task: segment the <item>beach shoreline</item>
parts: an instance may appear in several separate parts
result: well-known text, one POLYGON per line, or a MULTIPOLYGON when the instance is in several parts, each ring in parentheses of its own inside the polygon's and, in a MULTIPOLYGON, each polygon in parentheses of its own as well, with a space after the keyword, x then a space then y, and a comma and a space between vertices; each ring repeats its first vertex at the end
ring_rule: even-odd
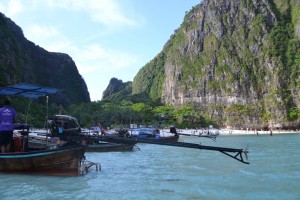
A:
POLYGON ((244 130, 226 129, 220 129, 220 135, 265 135, 282 134, 292 134, 296 133, 300 134, 300 131, 286 130, 253 130, 244 130))
MULTIPOLYGON (((214 133, 217 131, 218 131, 220 136, 233 135, 267 135, 286 134, 300 134, 300 130, 295 131, 293 130, 272 130, 272 132, 269 130, 247 130, 229 129, 210 129, 211 132, 214 133)), ((177 129, 177 131, 179 134, 186 135, 194 135, 196 136, 201 134, 203 130, 204 129, 177 129)), ((162 133, 169 133, 169 130, 167 129, 163 129, 162 133)))

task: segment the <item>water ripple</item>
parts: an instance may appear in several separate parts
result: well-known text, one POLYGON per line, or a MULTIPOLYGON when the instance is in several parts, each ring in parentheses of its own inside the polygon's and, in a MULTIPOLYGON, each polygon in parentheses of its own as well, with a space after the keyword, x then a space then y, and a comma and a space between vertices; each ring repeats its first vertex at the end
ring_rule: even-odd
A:
POLYGON ((174 200, 217 199, 227 200, 236 199, 250 200, 255 199, 261 200, 270 199, 300 199, 299 181, 300 177, 300 157, 298 151, 300 144, 300 135, 275 135, 273 136, 221 136, 215 142, 198 138, 182 137, 183 141, 199 143, 206 145, 219 146, 236 148, 245 147, 248 143, 250 147, 250 165, 244 165, 218 152, 172 147, 140 144, 141 151, 127 152, 89 153, 86 156, 88 160, 101 163, 102 171, 98 172, 94 170, 84 176, 76 177, 51 177, 43 176, 11 175, 4 174, 0 175, 1 182, 0 187, 0 200, 25 200, 29 199, 50 200, 58 199, 87 200, 92 199, 119 200, 128 199, 151 200, 170 199, 174 200))

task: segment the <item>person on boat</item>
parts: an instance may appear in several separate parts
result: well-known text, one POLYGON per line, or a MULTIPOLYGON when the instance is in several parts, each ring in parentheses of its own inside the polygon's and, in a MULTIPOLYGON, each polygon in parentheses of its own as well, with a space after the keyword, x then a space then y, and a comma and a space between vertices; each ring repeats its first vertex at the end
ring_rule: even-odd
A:
POLYGON ((5 100, 2 108, 0 108, 0 137, 1 153, 5 153, 10 152, 11 144, 11 143, 13 139, 13 124, 15 123, 16 119, 16 113, 15 109, 10 106, 10 102, 9 100, 5 100))
POLYGON ((105 132, 103 127, 101 125, 101 136, 105 136, 105 132))

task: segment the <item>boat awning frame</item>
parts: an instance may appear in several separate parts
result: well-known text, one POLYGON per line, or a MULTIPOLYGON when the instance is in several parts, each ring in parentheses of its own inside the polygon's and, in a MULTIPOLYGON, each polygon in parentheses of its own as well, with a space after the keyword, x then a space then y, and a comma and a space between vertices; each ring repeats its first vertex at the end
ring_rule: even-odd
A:
POLYGON ((24 83, 20 83, 18 84, 1 88, 0 89, 0 95, 7 95, 18 96, 27 98, 34 99, 44 96, 46 96, 57 93, 59 90, 60 89, 45 87, 37 85, 30 84, 24 83))

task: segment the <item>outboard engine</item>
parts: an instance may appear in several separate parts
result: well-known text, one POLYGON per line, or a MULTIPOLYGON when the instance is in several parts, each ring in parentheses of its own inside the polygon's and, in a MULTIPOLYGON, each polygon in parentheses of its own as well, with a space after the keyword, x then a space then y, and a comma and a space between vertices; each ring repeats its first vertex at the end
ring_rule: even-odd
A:
POLYGON ((78 123, 76 118, 66 115, 55 115, 53 120, 49 120, 48 122, 50 129, 52 138, 53 137, 59 137, 59 139, 67 141, 72 141, 72 137, 73 138, 80 135, 81 131, 81 128, 78 123))
POLYGON ((178 134, 175 127, 173 126, 171 126, 170 129, 170 133, 172 133, 176 135, 178 135, 178 134))
POLYGON ((130 134, 127 129, 123 128, 118 131, 118 136, 121 137, 125 137, 126 138, 130 136, 130 134))

